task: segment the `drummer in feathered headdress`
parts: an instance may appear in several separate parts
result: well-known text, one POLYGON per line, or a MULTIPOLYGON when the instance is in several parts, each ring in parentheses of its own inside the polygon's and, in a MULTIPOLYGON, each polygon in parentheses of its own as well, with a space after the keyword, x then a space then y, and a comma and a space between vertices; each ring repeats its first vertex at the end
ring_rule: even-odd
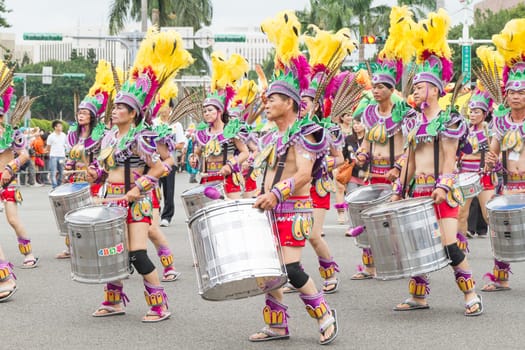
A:
MULTIPOLYGON (((439 97, 445 94, 445 86, 452 78, 452 65, 447 39, 450 18, 444 10, 440 9, 437 13, 430 13, 428 18, 419 22, 416 35, 416 54, 418 66, 413 81, 414 100, 421 110, 416 117, 415 126, 408 134, 408 157, 400 176, 393 188, 394 200, 399 200, 413 180, 412 197, 430 196, 433 200, 441 238, 455 275, 457 285, 464 296, 464 316, 477 316, 483 312, 483 304, 480 296, 476 294, 473 276, 465 255, 456 242, 458 229, 457 220, 461 195, 455 185, 456 175, 456 156, 462 148, 459 143, 466 139, 467 125, 463 118, 451 108, 442 111, 438 102, 439 97)), ((410 277, 409 286, 410 297, 395 307, 396 311, 427 309, 428 305, 426 298, 430 290, 426 274, 410 277)))
POLYGON ((495 50, 486 46, 479 46, 476 51, 477 56, 481 60, 483 68, 474 72, 478 76, 477 87, 471 96, 468 104, 469 114, 469 132, 468 141, 472 148, 472 154, 462 154, 459 163, 459 182, 465 197, 465 202, 460 209, 458 219, 458 232, 472 238, 474 233, 468 232, 468 221, 470 206, 473 198, 478 197, 483 218, 488 224, 488 218, 486 206, 489 199, 493 197, 497 180, 496 173, 492 171, 485 171, 485 158, 488 151, 492 132, 489 126, 489 121, 492 115, 494 102, 489 91, 491 87, 496 87, 501 96, 501 84, 491 81, 494 76, 486 73, 497 74, 497 81, 501 79, 500 75, 503 68, 503 57, 495 50))
MULTIPOLYGON (((2 171, 0 175, 0 198, 4 205, 4 210, 8 223, 14 230, 17 237, 19 251, 25 257, 21 268, 35 268, 39 260, 33 255, 31 241, 18 215, 18 205, 23 201, 16 182, 16 176, 21 167, 30 159, 27 149, 27 138, 18 127, 22 121, 25 114, 29 109, 34 99, 25 96, 18 101, 13 109, 13 105, 16 98, 12 84, 13 71, 6 66, 3 61, 0 61, 0 167, 2 171), (9 114, 9 122, 5 121, 9 114)), ((13 265, 6 259, 0 247, 0 302, 9 300, 17 289, 13 272, 13 265)))
MULTIPOLYGON (((181 36, 174 31, 159 32, 151 29, 141 44, 129 76, 116 95, 111 115, 111 121, 114 127, 106 133, 102 141, 100 153, 96 161, 87 169, 90 181, 105 179, 103 195, 115 204, 128 208, 127 216, 130 260, 137 272, 142 275, 145 288, 146 301, 150 308, 141 321, 146 322, 158 322, 169 318, 171 314, 168 310, 166 293, 161 285, 158 273, 147 253, 148 228, 151 223, 152 213, 152 203, 149 194, 156 186, 165 169, 158 153, 155 140, 158 136, 145 122, 150 105, 159 89, 176 71, 187 66, 191 60, 187 59, 191 55, 184 49, 181 36)), ((113 281, 105 285, 105 299, 92 316, 100 317, 125 314, 124 303, 128 300, 123 291, 122 281, 113 281)))
MULTIPOLYGON (((314 25, 309 25, 315 36, 303 35, 309 54, 309 63, 312 68, 310 83, 307 89, 301 91, 301 118, 310 118, 324 128, 329 142, 329 152, 318 169, 314 169, 317 173, 310 189, 310 195, 312 199, 314 208, 314 221, 309 240, 318 257, 320 275, 324 279, 323 290, 325 294, 335 293, 338 288, 339 281, 336 275, 339 269, 322 234, 323 227, 326 211, 330 209, 330 193, 333 189, 333 176, 332 171, 342 164, 344 160, 342 150, 344 140, 338 124, 333 122, 330 115, 332 100, 327 88, 333 84, 332 80, 337 80, 337 75, 343 61, 356 47, 355 42, 351 40, 350 31, 347 27, 333 33, 322 30, 314 25)), ((344 223, 344 202, 342 198, 335 206, 340 214, 342 213, 344 223)))
MULTIPOLYGON (((335 310, 330 309, 322 293, 318 291, 313 281, 303 269, 300 263, 301 252, 311 231, 313 206, 310 196, 310 186, 314 169, 323 159, 328 150, 328 144, 324 129, 309 118, 299 118, 301 102, 301 92, 308 87, 309 64, 299 49, 300 22, 292 11, 282 11, 277 16, 263 22, 261 28, 276 47, 275 72, 271 83, 266 92, 266 118, 276 126, 261 139, 261 150, 254 162, 255 167, 264 169, 261 193, 253 206, 265 210, 272 210, 276 218, 277 228, 290 283, 296 288, 310 315, 321 325, 320 344, 327 344, 333 341, 337 335, 337 321, 335 310)), ((289 338, 287 318, 287 307, 283 302, 281 282, 261 279, 260 287, 267 291, 263 316, 267 326, 249 337, 254 342, 289 338)))
POLYGON ((241 164, 248 158, 249 153, 240 133, 242 124, 240 120, 235 118, 230 120, 228 110, 231 101, 235 93, 234 86, 248 71, 248 63, 245 58, 238 54, 232 54, 228 60, 221 52, 214 52, 211 57, 212 63, 211 89, 202 103, 203 111, 203 121, 196 127, 194 151, 190 158, 190 163, 193 168, 200 168, 201 184, 218 181, 224 182, 225 191, 228 197, 237 199, 241 197, 243 182, 241 170, 241 164))
MULTIPOLYGON (((501 91, 495 87, 489 89, 495 102, 500 103, 493 113, 493 136, 485 162, 488 170, 494 169, 503 173, 503 179, 502 190, 503 194, 525 193, 525 149, 524 145, 525 133, 525 19, 521 18, 509 21, 500 33, 493 36, 492 40, 498 51, 504 58, 503 79, 504 93, 503 98, 501 91)), ((492 274, 486 274, 492 281, 481 289, 487 291, 505 291, 509 289, 510 264, 496 259, 492 274)), ((499 87, 499 79, 488 79, 492 81, 487 83, 490 87, 494 85, 499 87)))

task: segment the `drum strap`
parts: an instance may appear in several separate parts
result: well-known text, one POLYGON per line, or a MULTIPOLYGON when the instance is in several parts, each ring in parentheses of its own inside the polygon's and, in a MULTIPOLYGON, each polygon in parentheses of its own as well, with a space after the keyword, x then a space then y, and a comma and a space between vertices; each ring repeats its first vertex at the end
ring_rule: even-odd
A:
POLYGON ((130 185, 131 187, 130 180, 130 162, 129 158, 127 158, 124 163, 124 167, 125 175, 124 173, 125 179, 125 188, 126 194, 130 189, 130 185))
POLYGON ((403 185, 401 193, 402 198, 405 198, 406 195, 405 195, 408 184, 407 183, 408 177, 409 167, 411 152, 411 148, 409 145, 408 149, 408 153, 406 162, 405 167, 405 175, 403 181, 403 185))
POLYGON ((503 184, 506 185, 507 185, 508 179, 507 170, 507 151, 502 151, 502 160, 503 172, 502 170, 503 184))
POLYGON ((439 176, 439 136, 436 136, 434 140, 434 176, 436 183, 439 176))
POLYGON ((395 158, 394 141, 394 136, 393 136, 389 138, 389 144, 390 162, 390 168, 393 168, 395 163, 395 158))
MULTIPOLYGON (((277 169, 273 180, 272 187, 279 181, 282 175, 284 168, 289 148, 289 146, 284 153, 278 159, 277 165, 277 169)), ((268 163, 265 168, 265 169, 262 182, 261 194, 265 194, 265 184, 268 167, 268 163)))
POLYGON ((484 145, 481 149, 481 154, 480 165, 480 169, 482 172, 485 166, 485 156, 486 148, 484 145))
POLYGON ((226 142, 222 144, 223 162, 223 166, 226 165, 227 161, 228 151, 228 143, 226 142))

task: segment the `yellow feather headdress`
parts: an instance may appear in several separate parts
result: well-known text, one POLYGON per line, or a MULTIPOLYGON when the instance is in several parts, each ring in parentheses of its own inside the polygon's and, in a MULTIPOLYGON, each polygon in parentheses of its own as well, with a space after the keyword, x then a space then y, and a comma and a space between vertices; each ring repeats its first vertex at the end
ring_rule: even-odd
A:
POLYGON ((514 19, 508 22, 503 29, 500 34, 493 35, 492 40, 498 51, 503 57, 505 62, 505 66, 503 70, 503 80, 506 90, 512 89, 516 91, 525 90, 525 47, 523 43, 525 42, 525 18, 521 18, 519 19, 514 19))

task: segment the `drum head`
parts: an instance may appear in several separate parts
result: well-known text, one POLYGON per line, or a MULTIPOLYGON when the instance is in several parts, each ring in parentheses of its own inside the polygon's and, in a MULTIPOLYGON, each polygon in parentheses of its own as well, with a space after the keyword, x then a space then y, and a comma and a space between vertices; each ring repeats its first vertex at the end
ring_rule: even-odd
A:
POLYGON ((427 197, 421 197, 419 198, 413 198, 407 199, 391 202, 381 204, 366 210, 361 213, 364 216, 373 217, 376 215, 382 215, 388 212, 392 212, 395 213, 405 211, 410 211, 411 209, 430 204, 433 202, 431 198, 427 197))
POLYGON ((196 195, 194 194, 199 194, 203 193, 205 188, 208 187, 216 187, 222 184, 222 182, 220 181, 214 181, 216 182, 212 182, 199 185, 184 191, 181 195, 182 197, 196 195))
POLYGON ((89 186, 89 183, 85 182, 76 182, 74 183, 69 183, 61 185, 50 191, 49 194, 50 197, 60 197, 64 196, 84 190, 85 188, 89 186))
POLYGON ((486 206, 488 210, 499 211, 521 210, 525 208, 525 194, 513 194, 511 195, 507 195, 497 196, 492 199, 488 202, 486 206))
POLYGON ((357 189, 351 192, 346 196, 345 201, 348 203, 368 203, 370 202, 386 196, 390 196, 392 192, 392 188, 391 185, 385 184, 373 184, 375 185, 364 186, 357 189))
POLYGON ((88 224, 108 222, 127 215, 127 209, 122 207, 112 206, 111 207, 100 205, 94 205, 74 210, 70 212, 65 215, 65 221, 69 223, 78 224, 88 224))
POLYGON ((480 181, 480 176, 476 173, 460 173, 458 176, 458 185, 461 186, 477 183, 480 181))

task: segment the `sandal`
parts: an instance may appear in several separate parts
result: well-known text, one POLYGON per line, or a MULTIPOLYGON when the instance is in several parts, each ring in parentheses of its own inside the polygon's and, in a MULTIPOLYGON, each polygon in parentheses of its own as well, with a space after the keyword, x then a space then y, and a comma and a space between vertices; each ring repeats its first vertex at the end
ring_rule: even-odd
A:
POLYGON ((506 286, 502 286, 500 283, 496 282, 492 282, 484 286, 481 290, 483 292, 490 292, 507 291, 511 290, 511 288, 506 286))
POLYGON ((143 323, 154 323, 162 321, 167 319, 171 317, 171 312, 163 310, 159 307, 160 308, 156 309, 153 308, 148 311, 142 320, 143 323), (150 316, 158 316, 158 318, 154 319, 147 319, 145 318, 150 316))
POLYGON ((93 318, 94 317, 107 317, 112 316, 123 315, 126 313, 124 308, 122 307, 118 309, 113 306, 109 305, 101 305, 96 311, 92 313, 93 318), (107 311, 104 313, 97 313, 101 311, 107 311))
POLYGON ((67 259, 71 258, 71 254, 68 251, 64 250, 64 251, 60 253, 55 256, 56 259, 67 259))
POLYGON ((338 334, 338 327, 336 311, 335 309, 331 309, 331 316, 326 319, 321 325, 319 329, 320 333, 324 335, 325 331, 331 326, 333 325, 334 327, 332 335, 328 338, 322 341, 318 341, 320 345, 327 345, 333 342, 337 336, 338 334))
POLYGON ((177 271, 173 269, 167 271, 165 271, 163 275, 162 282, 172 282, 176 281, 180 277, 182 273, 177 271))
POLYGON ((338 290, 339 282, 339 281, 336 277, 335 281, 334 279, 330 280, 325 280, 323 284, 323 293, 326 294, 333 294, 338 290), (329 286, 334 286, 334 287, 330 289, 326 289, 326 287, 331 287, 329 286))
POLYGON ((37 257, 33 258, 25 259, 20 267, 20 268, 25 269, 32 269, 37 267, 39 259, 40 258, 37 257))
POLYGON ((262 338, 255 338, 249 337, 248 340, 252 342, 261 342, 275 340, 280 340, 289 339, 289 333, 287 332, 284 334, 279 334, 267 327, 263 327, 259 332, 255 333, 256 334, 260 333, 266 335, 266 337, 262 338))
POLYGON ((483 312, 483 308, 482 299, 481 295, 477 294, 476 297, 471 300, 467 303, 465 304, 465 308, 466 310, 464 314, 465 316, 470 317, 478 316, 482 314, 483 312), (469 313, 468 310, 474 306, 478 304, 478 309, 475 311, 469 313))
POLYGON ((351 277, 351 280, 362 280, 373 279, 374 277, 372 274, 364 270, 358 272, 351 277))
POLYGON ((397 306, 392 309, 395 311, 406 311, 419 310, 428 309, 431 307, 427 304, 421 304, 411 299, 407 299, 401 304, 405 304, 409 306, 410 307, 404 308, 406 307, 399 307, 397 306))
POLYGON ((0 298, 0 303, 5 302, 11 298, 16 292, 18 290, 16 285, 8 287, 0 288, 0 293, 8 292, 10 293, 0 298))

